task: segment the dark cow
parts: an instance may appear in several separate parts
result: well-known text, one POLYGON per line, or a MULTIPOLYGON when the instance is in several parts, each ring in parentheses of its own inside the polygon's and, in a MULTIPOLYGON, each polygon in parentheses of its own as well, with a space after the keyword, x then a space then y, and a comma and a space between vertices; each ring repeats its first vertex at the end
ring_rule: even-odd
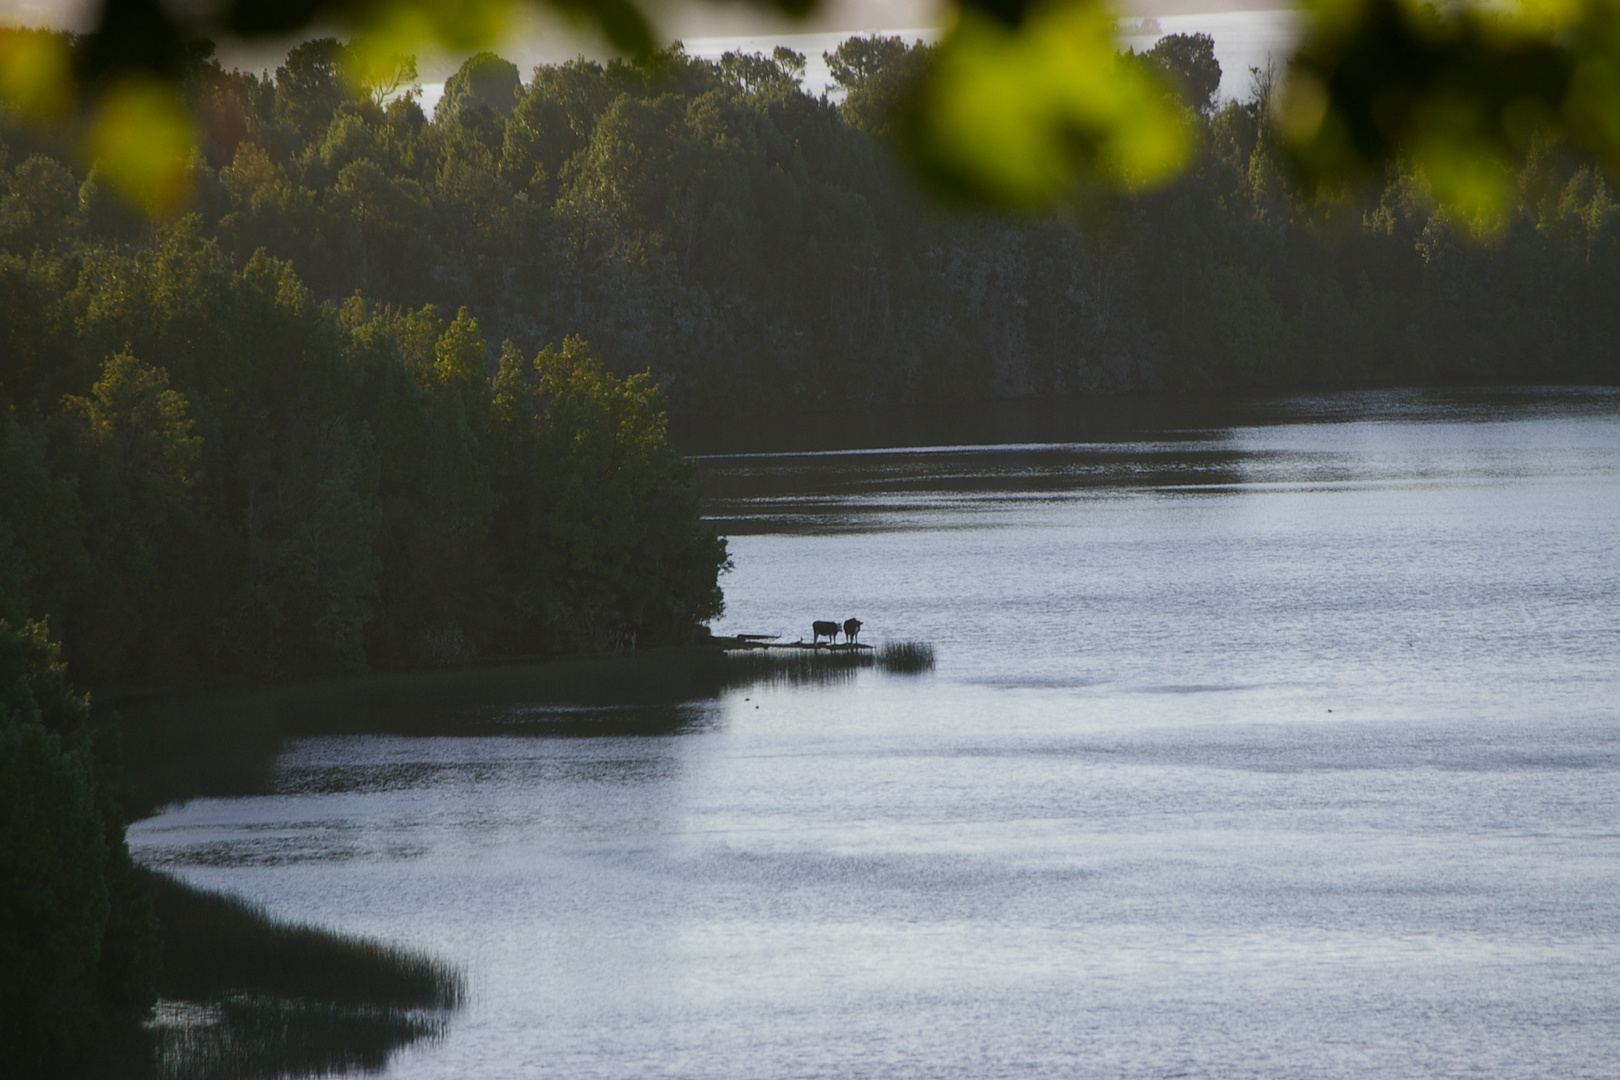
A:
POLYGON ((857 638, 862 625, 861 621, 854 618, 850 618, 844 622, 843 627, 846 642, 853 644, 857 638))
POLYGON ((818 642, 821 637, 826 636, 831 641, 835 641, 840 628, 836 622, 818 620, 813 622, 813 641, 818 642))

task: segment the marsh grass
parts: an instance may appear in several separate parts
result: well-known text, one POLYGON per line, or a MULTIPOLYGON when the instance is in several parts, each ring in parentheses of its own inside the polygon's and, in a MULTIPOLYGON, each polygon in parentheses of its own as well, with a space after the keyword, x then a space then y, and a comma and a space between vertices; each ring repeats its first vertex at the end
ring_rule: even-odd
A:
POLYGON ((926 642, 900 641, 896 642, 886 642, 878 648, 876 657, 878 665, 887 672, 898 674, 920 674, 932 671, 935 665, 935 653, 932 645, 926 642))
POLYGON ((411 1042, 442 1035, 450 1012, 465 1001, 465 984, 458 971, 429 958, 373 941, 274 920, 258 908, 233 898, 198 890, 162 873, 151 873, 155 907, 165 943, 158 1010, 145 1029, 144 1067, 125 1070, 125 1075, 197 1080, 268 1080, 279 1077, 324 1076, 383 1069, 393 1052, 411 1042))
POLYGON ((735 687, 759 683, 824 684, 848 681, 860 670, 875 667, 894 674, 918 674, 932 671, 935 665, 935 653, 932 645, 925 641, 887 642, 875 649, 739 649, 726 652, 729 683, 735 687))
POLYGON ((461 974, 437 961, 377 942, 274 920, 252 905, 230 897, 194 889, 167 875, 152 873, 155 907, 165 945, 158 989, 163 998, 207 1002, 244 994, 400 1009, 453 1009, 463 1003, 465 991, 461 974))
POLYGON ((853 679, 859 670, 870 667, 875 663, 875 650, 748 649, 726 652, 729 684, 743 687, 756 684, 785 684, 794 685, 843 683, 853 679))

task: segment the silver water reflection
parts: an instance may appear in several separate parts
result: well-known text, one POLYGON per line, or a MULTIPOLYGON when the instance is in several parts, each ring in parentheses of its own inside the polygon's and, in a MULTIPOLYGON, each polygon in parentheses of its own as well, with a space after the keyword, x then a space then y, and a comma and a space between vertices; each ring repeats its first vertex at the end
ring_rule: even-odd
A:
POLYGON ((808 635, 811 618, 863 618, 863 639, 918 638, 939 646, 938 673, 916 680, 866 672, 843 684, 739 687, 661 727, 558 727, 554 701, 481 738, 360 735, 301 740, 279 761, 276 793, 259 799, 199 800, 140 824, 132 835, 142 858, 267 904, 276 914, 385 937, 468 965, 475 999, 441 1043, 410 1048, 393 1061, 390 1076, 1265 1077, 1613 1076, 1620 1036, 1620 406, 1613 394, 1563 394, 1490 400, 1356 396, 1260 407, 1242 423, 1000 448, 708 460, 704 465, 736 559, 722 629, 808 635))

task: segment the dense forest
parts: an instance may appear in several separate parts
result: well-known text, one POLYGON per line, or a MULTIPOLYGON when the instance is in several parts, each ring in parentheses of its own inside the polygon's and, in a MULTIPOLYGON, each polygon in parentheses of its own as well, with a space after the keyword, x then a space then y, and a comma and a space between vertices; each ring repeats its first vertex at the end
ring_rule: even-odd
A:
POLYGON ((943 205, 918 194, 886 143, 928 48, 891 38, 851 38, 828 58, 838 101, 803 92, 804 58, 787 50, 704 61, 673 47, 643 62, 575 62, 521 72, 488 52, 462 65, 429 119, 411 91, 414 62, 357 73, 351 49, 329 38, 297 46, 272 76, 224 70, 201 44, 190 51, 187 85, 202 125, 185 216, 156 222, 122 204, 98 171, 80 168, 65 134, 0 117, 0 612, 13 623, 48 616, 79 683, 415 667, 505 653, 676 640, 718 610, 723 547, 698 525, 696 480, 665 441, 663 408, 679 423, 709 427, 832 407, 1139 391, 1197 392, 1411 383, 1609 381, 1620 373, 1620 313, 1603 299, 1620 275, 1613 196, 1600 175, 1566 151, 1547 146, 1519 174, 1516 211, 1486 237, 1433 206, 1419 177, 1397 171, 1382 188, 1306 199, 1292 186, 1264 122, 1266 78, 1248 102, 1217 101, 1220 72, 1207 36, 1168 36, 1138 59, 1169 74, 1202 141, 1195 165, 1173 186, 1129 200, 1078 197, 1066 216, 1016 221, 943 205))
MULTIPOLYGON (((695 470, 668 446, 660 391, 647 374, 611 374, 578 336, 490 342, 481 319, 425 284, 445 275, 430 254, 419 279, 407 269, 433 246, 412 228, 396 250, 371 242, 396 233, 394 194, 427 212, 430 198, 400 171, 432 142, 446 185, 477 182, 464 164, 408 100, 374 116, 351 103, 330 41, 300 47, 273 84, 199 65, 195 89, 209 117, 242 130, 214 133, 203 149, 226 160, 217 171, 196 157, 198 212, 167 223, 145 220, 51 153, 50 134, 13 124, 6 131, 0 205, 0 390, 7 406, 0 438, 0 614, 14 624, 47 617, 80 685, 434 666, 481 656, 681 641, 719 611, 724 545, 700 524, 695 470), (335 163, 327 197, 302 207, 310 190, 278 180, 287 147, 315 162, 344 124, 369 140, 365 151, 335 163), (327 275, 355 244, 355 287, 327 275), (381 150, 403 111, 410 137, 381 150)), ((524 225, 481 223, 474 198, 467 218, 435 220, 478 263, 477 237, 524 237, 524 225)), ((650 355, 621 366, 645 370, 650 355)))
POLYGON ((1293 189, 1262 119, 1266 86, 1249 102, 1217 102, 1207 39, 1170 36, 1144 58, 1181 78, 1202 146, 1194 166, 1173 186, 1129 201, 1086 203, 1059 220, 1017 221, 943 208, 919 197, 880 139, 925 49, 890 39, 853 39, 832 57, 838 102, 802 91, 803 58, 789 52, 701 61, 673 48, 644 63, 579 61, 523 73, 490 53, 472 58, 451 80, 432 118, 384 79, 357 100, 346 83, 345 47, 329 39, 299 46, 273 76, 229 71, 197 58, 189 79, 206 135, 192 166, 196 213, 185 223, 155 228, 129 213, 41 133, 8 131, 0 243, 70 292, 90 252, 154 250, 182 229, 244 271, 257 252, 290 264, 316 303, 362 297, 407 312, 429 302, 447 316, 465 306, 492 341, 510 339, 525 355, 579 333, 613 373, 651 370, 677 420, 709 423, 814 408, 1023 395, 1613 379, 1615 323, 1600 294, 1617 279, 1611 192, 1595 171, 1556 146, 1536 152, 1518 177, 1519 201, 1505 225, 1483 238, 1435 207, 1420 178, 1398 171, 1380 188, 1306 200, 1293 189))
MULTIPOLYGON (((127 853, 117 726, 94 725, 82 689, 450 665, 481 656, 592 650, 687 641, 720 610, 725 543, 701 522, 696 469, 668 444, 663 400, 649 375, 609 373, 582 338, 560 333, 543 348, 490 342, 474 314, 367 282, 329 303, 321 276, 327 244, 290 222, 236 218, 233 228, 269 230, 262 244, 226 236, 199 181, 200 213, 161 223, 137 214, 106 191, 97 172, 75 173, 61 135, 0 117, 0 622, 0 1071, 10 1076, 125 1074, 130 1061, 96 1064, 153 1003, 163 945, 151 883, 127 853), (281 230, 301 248, 294 262, 277 255, 281 230)), ((283 89, 199 67, 197 94, 269 94, 277 131, 326 130, 345 91, 323 73, 282 72, 283 89), (331 100, 294 105, 298 85, 331 100)), ((245 170, 281 157, 281 137, 241 132, 226 155, 245 170)), ((363 231, 380 220, 363 197, 351 208, 363 231)))

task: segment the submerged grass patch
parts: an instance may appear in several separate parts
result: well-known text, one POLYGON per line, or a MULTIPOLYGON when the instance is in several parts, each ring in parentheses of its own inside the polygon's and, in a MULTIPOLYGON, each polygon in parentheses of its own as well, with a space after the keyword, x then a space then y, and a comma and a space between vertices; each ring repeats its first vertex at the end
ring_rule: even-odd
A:
POLYGON ((876 666, 887 672, 899 674, 918 674, 932 671, 935 665, 935 654, 932 644, 915 641, 887 642, 875 649, 830 649, 782 648, 732 650, 726 653, 729 681, 733 686, 755 683, 823 684, 849 681, 861 669, 876 666))
POLYGON ((918 674, 932 671, 935 665, 935 653, 932 645, 926 642, 908 641, 886 642, 877 649, 877 663, 886 671, 899 674, 918 674))
POLYGON ((732 686, 745 686, 758 683, 799 685, 840 683, 852 680, 858 670, 874 665, 874 650, 793 649, 752 649, 731 651, 726 654, 728 681, 732 686))

